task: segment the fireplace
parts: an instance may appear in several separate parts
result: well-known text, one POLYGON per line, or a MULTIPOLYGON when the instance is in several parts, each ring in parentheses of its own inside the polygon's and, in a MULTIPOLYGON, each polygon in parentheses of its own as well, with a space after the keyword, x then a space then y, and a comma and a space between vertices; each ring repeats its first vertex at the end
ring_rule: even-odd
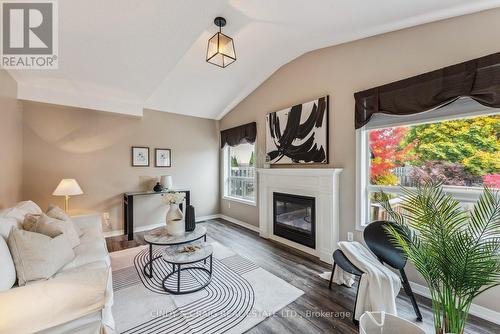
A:
POLYGON ((273 221, 274 235, 282 237, 311 248, 315 249, 315 198, 311 197, 303 196, 274 192, 273 195, 273 221))

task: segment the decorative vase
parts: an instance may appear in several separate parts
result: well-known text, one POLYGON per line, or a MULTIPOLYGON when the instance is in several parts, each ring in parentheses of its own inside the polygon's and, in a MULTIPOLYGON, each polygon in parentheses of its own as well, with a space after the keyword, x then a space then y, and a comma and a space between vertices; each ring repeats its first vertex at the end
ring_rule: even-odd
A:
POLYGON ((158 182, 157 182, 153 189, 156 192, 161 192, 163 189, 162 185, 158 182))
POLYGON ((188 205, 186 206, 185 225, 185 229, 187 232, 191 232, 192 231, 196 228, 195 217, 195 211, 193 206, 192 205, 188 205))
POLYGON ((167 213, 166 218, 167 233, 171 235, 183 235, 185 232, 185 227, 184 216, 182 212, 179 207, 179 204, 170 204, 170 207, 167 213))

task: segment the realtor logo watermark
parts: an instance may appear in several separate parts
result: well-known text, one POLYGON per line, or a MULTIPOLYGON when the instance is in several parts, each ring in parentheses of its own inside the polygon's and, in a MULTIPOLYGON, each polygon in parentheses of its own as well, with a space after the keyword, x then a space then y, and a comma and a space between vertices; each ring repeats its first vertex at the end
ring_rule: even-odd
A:
POLYGON ((55 1, 47 0, 41 1, 33 0, 31 1, 1 1, 1 16, 2 20, 1 29, 1 62, 0 67, 6 69, 58 69, 58 17, 57 4, 55 1))

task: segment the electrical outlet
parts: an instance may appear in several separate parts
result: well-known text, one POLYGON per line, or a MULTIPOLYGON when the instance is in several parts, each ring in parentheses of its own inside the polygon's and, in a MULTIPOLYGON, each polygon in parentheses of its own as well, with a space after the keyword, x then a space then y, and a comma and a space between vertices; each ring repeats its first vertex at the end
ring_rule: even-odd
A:
POLYGON ((347 232, 347 240, 349 241, 353 241, 353 232, 347 232))
POLYGON ((230 209, 231 207, 231 202, 229 201, 227 201, 228 208, 230 209))
POLYGON ((110 213, 108 212, 104 212, 102 215, 103 225, 104 227, 109 228, 111 225, 110 213))

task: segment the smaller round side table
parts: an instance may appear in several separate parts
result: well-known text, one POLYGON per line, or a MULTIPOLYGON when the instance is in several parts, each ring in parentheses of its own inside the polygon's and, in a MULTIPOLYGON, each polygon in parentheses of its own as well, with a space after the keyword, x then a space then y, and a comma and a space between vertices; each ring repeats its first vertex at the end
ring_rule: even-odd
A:
POLYGON ((196 250, 192 252, 181 252, 185 246, 181 245, 169 247, 165 250, 162 256, 163 261, 173 265, 173 271, 165 276, 162 282, 163 289, 167 292, 174 294, 185 294, 198 291, 206 287, 211 282, 212 272, 212 259, 213 249, 211 245, 203 242, 196 242, 189 245, 189 246, 196 247, 196 250), (193 288, 182 289, 181 284, 181 272, 190 270, 192 274, 196 270, 200 276, 199 283, 193 288), (201 266, 193 265, 202 261, 206 263, 207 259, 209 262, 209 270, 201 266), (171 286, 175 286, 175 288, 170 288, 168 282, 171 286), (202 275, 207 276, 204 278, 201 277, 202 275))
POLYGON ((174 246, 186 244, 202 239, 206 242, 206 235, 207 231, 205 227, 197 225, 195 230, 186 233, 180 236, 175 236, 167 234, 166 226, 157 228, 152 230, 144 235, 144 240, 149 246, 149 261, 145 264, 144 269, 144 274, 149 278, 153 278, 153 262, 158 259, 162 257, 162 255, 153 258, 153 245, 162 246, 174 246))

